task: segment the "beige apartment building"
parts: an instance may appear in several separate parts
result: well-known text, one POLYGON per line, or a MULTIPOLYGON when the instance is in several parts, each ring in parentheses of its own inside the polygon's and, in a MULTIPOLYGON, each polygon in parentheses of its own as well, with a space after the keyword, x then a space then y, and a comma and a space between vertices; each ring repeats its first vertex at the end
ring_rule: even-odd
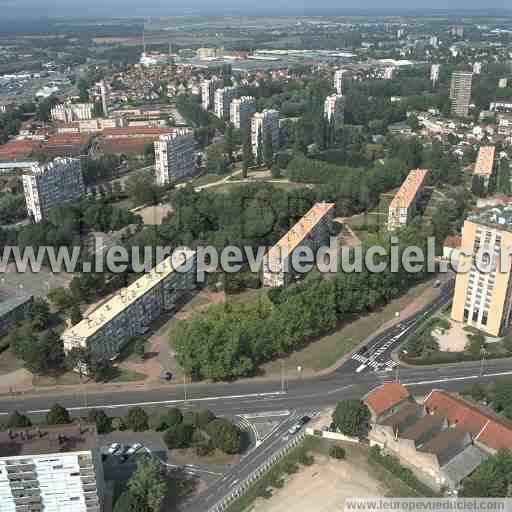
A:
POLYGON ((453 72, 451 80, 450 94, 451 106, 451 114, 462 117, 467 117, 469 113, 469 107, 471 100, 473 73, 467 72, 453 72))
POLYGON ((297 275, 292 266, 292 258, 295 251, 303 247, 310 247, 314 252, 322 245, 328 243, 334 214, 334 203, 316 203, 269 251, 264 257, 263 266, 263 284, 267 287, 285 287, 292 283, 297 275))
POLYGON ((457 274, 454 297, 451 314, 452 319, 467 325, 472 326, 493 336, 500 336, 506 328, 510 325, 512 304, 511 298, 512 293, 511 268, 509 264, 503 272, 499 272, 499 253, 502 248, 512 247, 512 232, 510 228, 512 221, 512 212, 504 208, 492 208, 470 217, 464 223, 461 247, 465 249, 470 255, 460 255, 459 260, 459 265, 468 265, 472 262, 471 268, 469 272, 457 274), (493 271, 486 273, 479 271, 475 264, 475 257, 480 248, 488 249, 492 258, 496 258, 497 268, 493 271))
POLYGON ((495 154, 495 146, 485 146, 480 148, 478 154, 473 176, 481 178, 483 180, 485 187, 488 187, 489 181, 493 173, 494 168, 495 154))
POLYGON ((173 264, 173 258, 169 257, 143 276, 85 317, 82 321, 66 330, 62 337, 66 354, 74 348, 86 348, 98 357, 104 359, 112 359, 117 356, 125 344, 135 337, 146 333, 151 323, 164 313, 174 311, 179 301, 195 288, 196 255, 194 251, 186 250, 179 264, 173 264))
POLYGON ((403 227, 407 225, 414 215, 416 211, 418 202, 423 193, 426 181, 428 171, 423 169, 416 169, 410 171, 407 177, 394 197, 389 206, 388 217, 388 230, 392 231, 403 227))

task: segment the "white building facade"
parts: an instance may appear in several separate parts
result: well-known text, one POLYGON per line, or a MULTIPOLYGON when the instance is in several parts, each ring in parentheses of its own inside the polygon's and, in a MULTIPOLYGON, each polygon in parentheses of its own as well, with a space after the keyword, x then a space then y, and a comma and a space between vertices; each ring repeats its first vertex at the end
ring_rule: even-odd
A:
POLYGON ((156 184, 162 186, 194 176, 197 170, 196 159, 196 142, 192 130, 186 129, 179 129, 170 134, 160 136, 158 140, 154 142, 155 152, 155 158, 156 184))
POLYGON ((234 87, 226 87, 215 90, 214 97, 214 112, 217 117, 224 120, 229 120, 230 114, 230 109, 231 103, 235 97, 238 90, 234 87))
POLYGON ((253 150, 253 154, 257 157, 260 150, 260 143, 263 145, 268 131, 271 135, 272 144, 274 152, 279 146, 279 111, 270 109, 262 112, 254 114, 251 120, 251 141, 253 150))
POLYGON ((256 102, 255 98, 248 96, 243 96, 243 97, 235 99, 231 102, 230 111, 230 120, 236 129, 248 129, 250 126, 251 118, 256 112, 256 102))
POLYGON ((326 98, 324 104, 324 115, 330 124, 332 120, 335 124, 339 125, 343 124, 344 120, 345 100, 344 95, 334 94, 336 95, 331 95, 326 98))
POLYGON ((28 172, 23 175, 23 185, 27 211, 34 221, 39 222, 46 218, 50 209, 56 205, 78 201, 85 192, 80 160, 69 158, 57 158, 52 162, 44 165, 34 164, 28 172))
POLYGON ((51 110, 51 116, 54 121, 59 121, 67 123, 83 120, 89 120, 93 118, 94 105, 91 103, 77 103, 75 104, 61 104, 54 106, 51 110))

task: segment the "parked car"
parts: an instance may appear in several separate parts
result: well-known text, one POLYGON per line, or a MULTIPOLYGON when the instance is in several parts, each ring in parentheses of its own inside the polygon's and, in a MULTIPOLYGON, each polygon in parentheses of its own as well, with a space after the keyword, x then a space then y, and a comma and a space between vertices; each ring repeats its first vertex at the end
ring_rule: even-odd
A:
POLYGON ((133 455, 144 446, 140 443, 135 443, 127 450, 126 455, 129 456, 133 455))
POLYGON ((300 419, 300 423, 303 425, 307 424, 311 419, 311 417, 310 417, 306 415, 304 416, 300 419))
POLYGON ((159 377, 162 380, 170 381, 173 377, 173 375, 171 372, 167 371, 162 371, 159 377))
POLYGON ((122 445, 118 443, 113 443, 109 446, 108 450, 108 454, 110 455, 114 455, 117 452, 122 448, 122 445))
POLYGON ((288 431, 289 434, 291 435, 295 435, 302 427, 302 423, 297 423, 291 427, 288 431))

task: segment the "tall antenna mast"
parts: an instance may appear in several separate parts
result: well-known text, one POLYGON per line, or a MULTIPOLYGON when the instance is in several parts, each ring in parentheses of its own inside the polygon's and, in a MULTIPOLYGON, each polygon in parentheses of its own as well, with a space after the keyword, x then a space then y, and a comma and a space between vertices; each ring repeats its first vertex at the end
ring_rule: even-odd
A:
POLYGON ((143 48, 143 53, 146 54, 146 50, 145 35, 145 18, 143 21, 143 32, 142 36, 143 48))

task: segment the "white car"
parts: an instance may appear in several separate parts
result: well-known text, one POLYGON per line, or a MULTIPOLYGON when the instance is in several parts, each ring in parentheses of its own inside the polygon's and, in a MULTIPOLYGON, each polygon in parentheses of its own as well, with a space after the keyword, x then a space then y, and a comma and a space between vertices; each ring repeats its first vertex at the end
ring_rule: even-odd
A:
POLYGON ((108 450, 108 454, 112 455, 119 451, 122 447, 121 444, 117 443, 113 443, 109 446, 108 450))
POLYGON ((288 432, 290 435, 294 435, 302 428, 302 424, 298 423, 294 425, 288 430, 288 432))
POLYGON ((141 449, 143 445, 140 443, 135 443, 130 447, 126 453, 127 456, 130 456, 134 454, 139 450, 141 449))

